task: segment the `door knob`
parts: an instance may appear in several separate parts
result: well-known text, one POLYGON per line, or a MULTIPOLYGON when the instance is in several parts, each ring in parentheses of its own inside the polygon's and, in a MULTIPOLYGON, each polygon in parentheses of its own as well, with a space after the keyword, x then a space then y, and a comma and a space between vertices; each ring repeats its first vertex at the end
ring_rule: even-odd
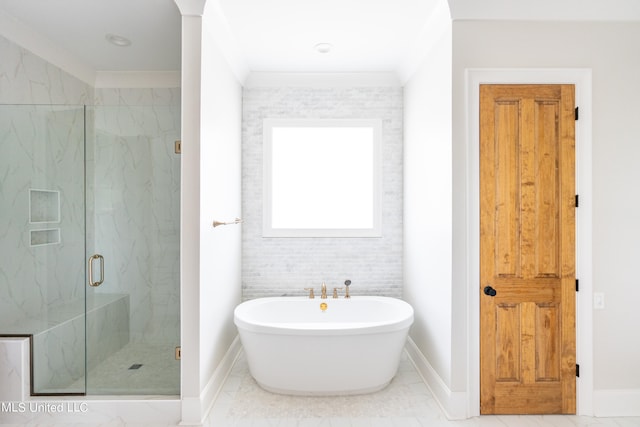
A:
POLYGON ((497 293, 495 289, 490 286, 486 286, 484 289, 484 294, 489 296, 494 297, 497 293))

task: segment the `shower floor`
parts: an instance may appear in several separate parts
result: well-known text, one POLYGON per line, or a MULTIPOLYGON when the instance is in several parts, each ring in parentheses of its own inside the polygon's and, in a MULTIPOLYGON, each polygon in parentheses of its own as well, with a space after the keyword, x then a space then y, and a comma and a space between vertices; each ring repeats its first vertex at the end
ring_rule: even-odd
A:
POLYGON ((151 345, 143 343, 129 343, 91 370, 88 374, 86 395, 180 395, 180 361, 175 360, 175 348, 167 345, 151 345))

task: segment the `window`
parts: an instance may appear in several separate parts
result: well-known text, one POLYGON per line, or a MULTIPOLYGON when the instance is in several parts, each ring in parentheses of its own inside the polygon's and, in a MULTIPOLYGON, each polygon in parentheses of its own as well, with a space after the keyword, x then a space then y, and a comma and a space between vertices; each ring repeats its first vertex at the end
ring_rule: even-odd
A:
POLYGON ((289 120, 265 119, 264 124, 264 208, 263 237, 381 237, 381 173, 380 169, 381 145, 381 120, 330 120, 326 119, 306 120, 289 120))

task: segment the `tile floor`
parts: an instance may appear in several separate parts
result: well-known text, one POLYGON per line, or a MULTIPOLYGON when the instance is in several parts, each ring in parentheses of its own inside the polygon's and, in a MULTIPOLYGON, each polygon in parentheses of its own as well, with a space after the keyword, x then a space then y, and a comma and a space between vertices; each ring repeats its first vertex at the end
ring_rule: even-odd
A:
MULTIPOLYGON (((170 345, 157 345, 131 342, 109 357, 89 372, 86 386, 88 395, 180 395, 180 363, 175 360, 174 347, 170 345), (132 365, 141 364, 140 369, 130 369, 132 365)), ((79 383, 74 385, 74 389, 84 389, 84 377, 79 383)))
MULTIPOLYGON (((397 375, 388 387, 376 393, 357 396, 323 397, 284 396, 266 392, 257 385, 249 373, 245 357, 241 354, 235 364, 205 422, 204 427, 640 427, 640 417, 610 418, 597 418, 574 416, 484 416, 458 421, 448 421, 405 353, 397 375)), ((0 427, 175 427, 171 424, 160 424, 145 423, 127 424, 115 421, 96 424, 57 423, 9 424, 3 423, 0 416, 0 427)))
POLYGON ((206 421, 205 427, 428 427, 602 427, 640 427, 640 417, 618 418, 597 418, 573 416, 484 416, 461 421, 448 421, 406 354, 404 354, 398 374, 387 388, 377 393, 357 396, 325 397, 286 396, 269 393, 261 389, 250 376, 245 358, 240 355, 206 421))

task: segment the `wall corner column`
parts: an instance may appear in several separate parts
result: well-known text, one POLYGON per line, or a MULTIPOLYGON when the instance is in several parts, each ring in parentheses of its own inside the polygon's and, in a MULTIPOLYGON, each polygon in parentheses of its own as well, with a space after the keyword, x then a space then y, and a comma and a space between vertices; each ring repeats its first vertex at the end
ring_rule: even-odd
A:
POLYGON ((200 425, 206 408, 202 408, 200 378, 201 364, 200 355, 200 182, 201 93, 202 17, 206 0, 175 0, 182 14, 181 116, 181 137, 182 143, 181 166, 181 239, 180 247, 181 327, 181 343, 182 349, 181 376, 182 425, 200 425))

